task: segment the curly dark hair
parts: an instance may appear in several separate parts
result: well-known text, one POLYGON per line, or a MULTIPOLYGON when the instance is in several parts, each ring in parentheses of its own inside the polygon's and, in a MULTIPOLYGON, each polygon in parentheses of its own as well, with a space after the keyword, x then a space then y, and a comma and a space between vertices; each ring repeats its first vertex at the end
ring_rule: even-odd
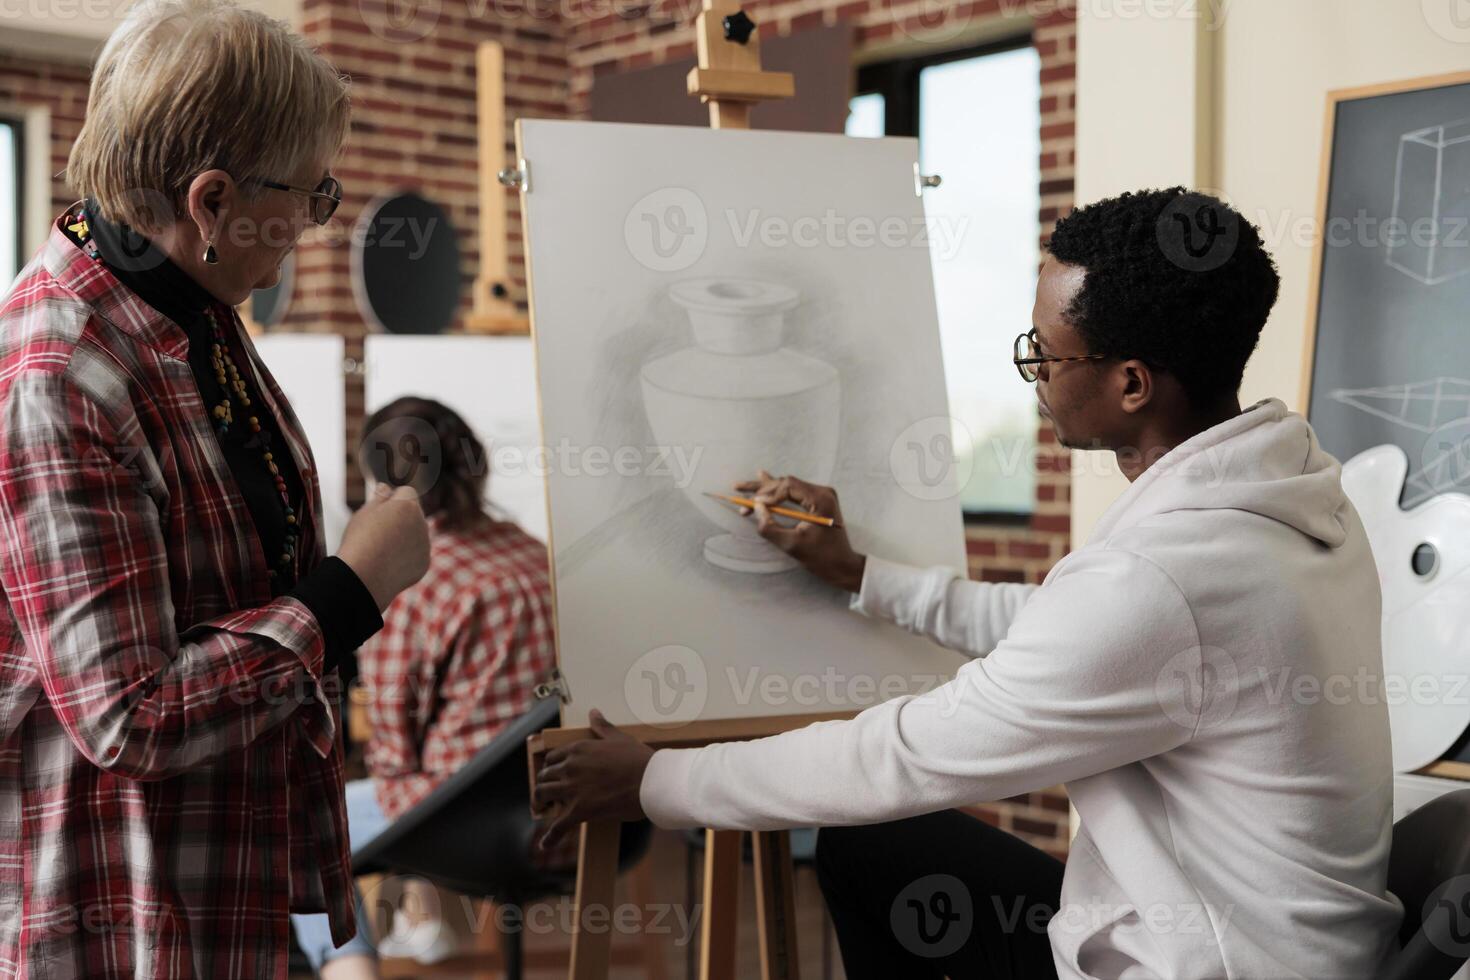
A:
POLYGON ((1057 223, 1048 248, 1056 260, 1086 269, 1084 281, 1065 313, 1093 353, 1140 360, 1177 378, 1194 408, 1209 409, 1238 391, 1244 368, 1279 292, 1279 275, 1255 227, 1238 212, 1215 197, 1180 187, 1132 192, 1081 207, 1057 223))

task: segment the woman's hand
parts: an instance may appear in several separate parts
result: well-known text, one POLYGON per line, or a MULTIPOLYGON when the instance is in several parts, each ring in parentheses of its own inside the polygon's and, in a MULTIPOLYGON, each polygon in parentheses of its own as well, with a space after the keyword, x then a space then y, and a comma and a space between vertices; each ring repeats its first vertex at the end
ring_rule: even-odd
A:
POLYGON ((380 612, 384 611, 398 594, 421 579, 428 569, 430 550, 427 524, 416 491, 406 486, 395 488, 379 483, 368 502, 354 514, 346 527, 338 555, 359 577, 372 594, 380 612))
POLYGON ((555 813, 536 840, 536 849, 543 854, 552 851, 563 837, 584 822, 597 819, 637 820, 644 817, 640 796, 642 778, 654 750, 611 724, 595 709, 590 712, 590 727, 596 737, 547 751, 537 778, 532 803, 533 811, 538 814, 550 809, 555 813))
MULTIPOLYGON (((757 479, 736 484, 736 491, 752 496, 756 503, 754 510, 760 535, 797 560, 813 574, 831 584, 851 592, 859 592, 867 559, 852 548, 841 519, 841 511, 835 489, 808 483, 793 477, 776 478, 761 469, 757 479), (811 513, 835 519, 839 526, 827 527, 805 522, 790 526, 779 524, 768 509, 791 501, 811 513)), ((742 513, 751 514, 751 509, 742 507, 742 513)))

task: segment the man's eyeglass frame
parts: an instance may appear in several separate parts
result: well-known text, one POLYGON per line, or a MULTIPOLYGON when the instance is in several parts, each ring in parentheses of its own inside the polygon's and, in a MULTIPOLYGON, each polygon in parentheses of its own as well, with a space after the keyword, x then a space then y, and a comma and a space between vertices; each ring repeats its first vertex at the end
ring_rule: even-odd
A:
POLYGON ((1034 328, 1030 331, 1019 335, 1013 344, 1013 361, 1023 380, 1029 383, 1035 383, 1040 376, 1036 368, 1043 364, 1096 360, 1103 359, 1108 355, 1100 354, 1093 354, 1063 357, 1047 356, 1041 355, 1034 328))

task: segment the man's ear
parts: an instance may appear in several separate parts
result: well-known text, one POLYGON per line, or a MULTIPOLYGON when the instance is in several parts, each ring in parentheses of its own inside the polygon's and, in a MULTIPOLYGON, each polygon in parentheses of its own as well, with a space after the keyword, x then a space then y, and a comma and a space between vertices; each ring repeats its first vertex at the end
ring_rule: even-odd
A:
POLYGON ((185 209, 189 220, 194 226, 202 241, 218 241, 222 235, 224 223, 236 204, 239 191, 234 179, 224 170, 214 169, 198 174, 188 185, 185 201, 185 209))
POLYGON ((1118 369, 1121 375, 1123 388, 1120 406, 1124 412, 1131 414, 1139 412, 1149 404, 1154 397, 1156 381, 1149 366, 1140 360, 1133 359, 1122 362, 1118 369))

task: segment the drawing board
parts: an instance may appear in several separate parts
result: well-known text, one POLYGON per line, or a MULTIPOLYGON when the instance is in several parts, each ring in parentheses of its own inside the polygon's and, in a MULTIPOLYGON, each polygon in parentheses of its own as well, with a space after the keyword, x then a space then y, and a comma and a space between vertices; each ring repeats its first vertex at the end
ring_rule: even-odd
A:
POLYGON ((615 722, 676 726, 691 721, 860 709, 891 697, 928 691, 953 675, 959 656, 849 609, 849 595, 819 582, 758 536, 752 522, 702 494, 726 491, 761 467, 838 488, 848 533, 859 550, 918 566, 966 567, 923 204, 917 193, 915 141, 522 119, 516 131, 529 182, 523 192, 543 441, 550 455, 548 483, 560 664, 572 696, 562 722, 579 726, 595 706, 615 722))
POLYGON ((365 404, 368 415, 400 396, 414 395, 439 400, 462 416, 485 448, 484 463, 488 470, 487 497, 493 510, 511 519, 536 538, 546 541, 548 524, 544 489, 546 456, 540 448, 531 340, 524 336, 428 336, 372 334, 365 339, 365 404))

